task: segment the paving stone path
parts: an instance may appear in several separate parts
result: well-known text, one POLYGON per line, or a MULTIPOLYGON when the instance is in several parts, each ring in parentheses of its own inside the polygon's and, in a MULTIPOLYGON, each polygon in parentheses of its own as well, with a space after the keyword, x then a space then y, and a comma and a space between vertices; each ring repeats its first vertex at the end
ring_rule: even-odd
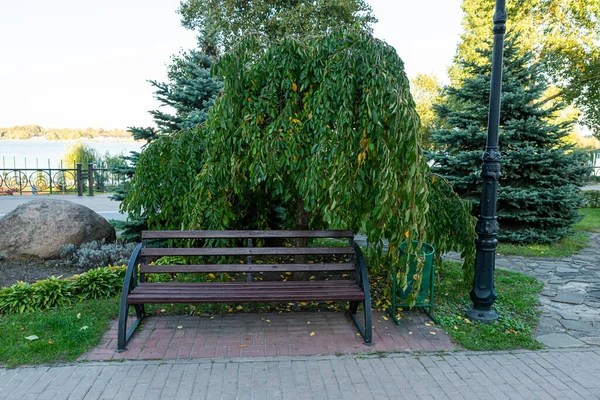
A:
MULTIPOLYGON (((519 272, 532 276, 545 283, 545 288, 540 296, 542 315, 536 330, 536 339, 545 345, 552 348, 600 346, 600 233, 591 233, 590 238, 590 246, 574 256, 561 258, 528 258, 517 256, 505 256, 498 254, 496 260, 496 268, 519 272)), ((366 245, 366 238, 362 235, 358 235, 355 239, 360 245, 366 245)), ((455 254, 448 254, 447 259, 459 260, 459 256, 455 254)))
POLYGON ((562 258, 528 258, 513 256, 498 256, 496 267, 526 274, 535 277, 545 283, 545 288, 541 294, 540 298, 542 314, 536 333, 539 341, 550 347, 579 347, 588 345, 600 346, 600 233, 590 234, 590 246, 574 256, 562 258))
POLYGON ((400 354, 361 356, 340 356, 286 357, 208 360, 134 361, 103 363, 81 363, 69 365, 8 369, 0 369, 0 400, 33 399, 70 400, 165 399, 254 399, 296 399, 332 400, 341 399, 421 399, 425 400, 486 399, 552 399, 600 399, 600 349, 561 349, 552 351, 519 352, 420 354, 400 354))

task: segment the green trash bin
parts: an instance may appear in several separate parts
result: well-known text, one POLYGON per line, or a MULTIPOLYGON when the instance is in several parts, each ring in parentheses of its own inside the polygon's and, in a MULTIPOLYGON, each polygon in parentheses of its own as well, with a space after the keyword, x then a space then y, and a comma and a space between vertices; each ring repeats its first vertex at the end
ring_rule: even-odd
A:
MULTIPOLYGON (((420 289, 416 297, 416 304, 412 307, 423 308, 427 315, 435 322, 437 322, 432 314, 434 305, 434 273, 433 256, 435 252, 435 247, 423 241, 419 250, 419 256, 424 258, 423 275, 420 289)), ((409 263, 409 271, 407 279, 407 286, 406 291, 402 289, 397 281, 397 277, 398 267, 394 269, 392 279, 392 304, 388 311, 390 315, 397 324, 401 324, 396 317, 396 312, 399 307, 409 307, 407 297, 412 291, 414 281, 413 276, 416 272, 417 264, 418 260, 415 254, 407 254, 405 250, 408 243, 405 242, 400 245, 400 264, 409 263)), ((414 247, 418 246, 418 241, 413 241, 414 247)))

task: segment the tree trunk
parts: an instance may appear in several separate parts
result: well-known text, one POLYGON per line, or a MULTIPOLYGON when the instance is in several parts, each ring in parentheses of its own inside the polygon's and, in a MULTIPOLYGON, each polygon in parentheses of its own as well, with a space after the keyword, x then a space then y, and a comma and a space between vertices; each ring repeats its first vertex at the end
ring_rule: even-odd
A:
MULTIPOLYGON (((302 196, 296 196, 296 223, 295 230, 308 230, 308 226, 309 214, 304 208, 304 202, 302 196)), ((292 275, 292 280, 296 281, 301 280, 307 280, 308 276, 308 272, 294 272, 292 275)), ((308 247, 308 238, 295 238, 295 247, 308 247)), ((306 255, 295 255, 295 263, 299 264, 306 263, 306 255)))

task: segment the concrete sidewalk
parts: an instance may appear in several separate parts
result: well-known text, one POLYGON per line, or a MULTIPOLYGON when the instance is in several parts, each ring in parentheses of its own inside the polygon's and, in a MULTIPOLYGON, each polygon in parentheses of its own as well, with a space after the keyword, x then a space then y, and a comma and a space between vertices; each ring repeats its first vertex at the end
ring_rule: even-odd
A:
POLYGON ((481 353, 398 354, 361 356, 342 356, 290 357, 208 360, 150 361, 134 361, 103 363, 83 363, 60 366, 49 366, 0 370, 0 399, 50 399, 54 400, 71 399, 276 399, 438 399, 600 399, 600 350, 582 349, 578 350, 529 351, 481 353))

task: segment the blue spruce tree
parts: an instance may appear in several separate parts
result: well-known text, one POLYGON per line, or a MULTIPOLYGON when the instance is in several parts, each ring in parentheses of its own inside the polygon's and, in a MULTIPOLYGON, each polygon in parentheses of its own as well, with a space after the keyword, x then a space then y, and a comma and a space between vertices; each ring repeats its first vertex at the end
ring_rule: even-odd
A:
MULTIPOLYGON (((579 220, 578 209, 582 205, 581 185, 587 169, 584 165, 584 154, 565 141, 574 121, 557 122, 555 116, 565 107, 564 103, 539 105, 547 88, 546 80, 536 67, 531 54, 523 54, 518 47, 518 35, 510 35, 505 45, 499 145, 502 156, 502 175, 499 182, 498 201, 498 215, 500 230, 498 237, 500 241, 519 243, 547 243, 560 239, 569 233, 573 224, 579 220)), ((492 44, 481 50, 490 62, 481 65, 458 61, 466 78, 457 85, 446 88, 445 101, 434 107, 442 127, 432 132, 432 139, 438 150, 432 154, 433 171, 449 179, 460 196, 473 202, 473 213, 478 216, 481 187, 481 157, 486 144, 490 86, 491 54, 492 44)))

